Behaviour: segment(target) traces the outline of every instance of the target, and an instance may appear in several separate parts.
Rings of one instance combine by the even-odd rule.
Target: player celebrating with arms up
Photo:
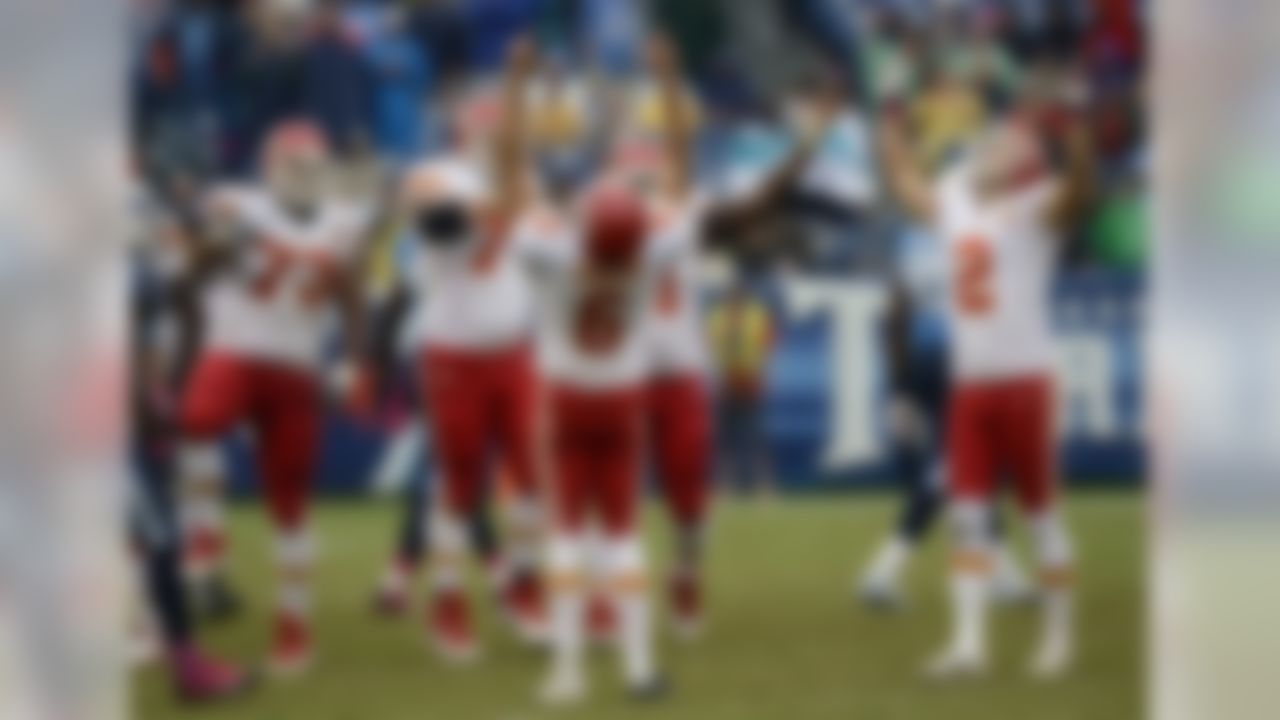
[[[836,108],[807,107],[798,120],[809,123],[795,152],[761,182],[731,200],[714,198],[695,185],[693,162],[695,104],[685,91],[678,55],[668,39],[659,35],[648,41],[647,64],[656,92],[660,135],[653,145],[632,140],[604,175],[642,194],[649,209],[653,236],[676,235],[683,239],[670,264],[664,268],[646,314],[648,359],[646,395],[646,426],[653,468],[675,527],[675,562],[669,586],[675,630],[683,639],[695,638],[702,626],[703,595],[701,579],[706,516],[710,498],[712,439],[712,415],[707,385],[709,365],[701,308],[699,278],[700,251],[706,241],[741,236],[744,227],[777,207],[795,184]]]
[[[530,342],[531,319],[527,279],[504,239],[521,196],[529,191],[530,173],[522,168],[507,173],[513,153],[523,151],[510,147],[508,126],[523,123],[522,110],[533,59],[515,52],[505,72],[497,128],[470,153],[461,151],[414,165],[403,180],[401,210],[419,246],[410,277],[419,296],[429,296],[412,322],[415,342],[421,346],[421,384],[434,448],[440,458],[443,484],[431,525],[433,601],[430,615],[436,645],[447,659],[466,662],[477,654],[461,572],[467,549],[467,524],[486,497],[483,483],[497,471],[489,456],[491,447],[500,451],[516,491],[507,528],[509,576],[503,592],[505,610],[523,639],[536,642],[544,633],[541,583],[537,571],[540,514],[533,470],[532,424],[535,381]]]
[[[337,376],[353,403],[362,392],[363,336],[355,267],[370,218],[369,211],[328,197],[325,175],[329,154],[320,130],[306,121],[288,121],[272,129],[262,153],[263,186],[222,187],[213,192],[196,252],[197,268],[202,275],[208,340],[187,384],[181,410],[184,434],[196,441],[219,437],[242,421],[252,426],[268,510],[275,526],[279,592],[271,667],[288,675],[305,669],[311,657],[309,583],[312,543],[307,526],[307,506],[320,438],[321,356],[334,310],[341,311],[347,342]]]
[[[664,279],[701,239],[733,231],[772,205],[799,174],[826,124],[816,114],[791,156],[757,190],[730,203],[712,204],[697,200],[691,192],[692,160],[690,128],[675,93],[675,59],[665,41],[656,41],[653,60],[663,87],[664,139],[671,152],[668,170],[656,184],[638,183],[626,174],[606,176],[570,208],[536,207],[525,213],[511,241],[534,280],[539,320],[537,332],[539,366],[546,384],[544,413],[554,522],[548,553],[551,611],[552,668],[541,694],[550,703],[574,702],[585,693],[582,663],[584,640],[584,589],[588,550],[588,523],[599,522],[604,545],[592,554],[600,563],[618,623],[617,635],[626,683],[638,699],[661,696],[664,686],[653,656],[645,554],[637,526],[645,413],[644,386],[651,373],[650,314],[661,293]],[[518,162],[508,166],[507,186],[521,173]],[[519,160],[523,149],[507,156]]]
[[[1066,670],[1072,661],[1071,588],[1072,548],[1055,497],[1053,350],[1047,305],[1059,235],[1089,200],[1092,181],[1092,153],[1085,126],[1079,119],[1068,129],[1066,170],[1059,176],[1049,171],[1034,131],[1025,118],[1003,118],[979,140],[967,156],[932,188],[911,162],[894,121],[885,122],[883,149],[890,183],[904,207],[935,227],[946,247],[948,313],[953,330],[952,381],[947,450],[952,515],[956,533],[951,580],[953,631],[950,643],[927,669],[939,677],[981,673],[986,663],[986,615],[993,552],[989,516],[999,474],[1007,473],[1029,522],[1040,567],[1044,596],[1042,637],[1030,669],[1038,676],[1055,676]]]

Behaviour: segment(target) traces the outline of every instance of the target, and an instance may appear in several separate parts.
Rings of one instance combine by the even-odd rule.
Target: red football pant
[[[452,513],[469,516],[478,506],[489,468],[489,451],[496,445],[516,488],[522,495],[535,493],[532,438],[535,380],[531,357],[527,348],[522,346],[514,349],[481,353],[428,347],[421,360],[421,385],[424,389],[433,440],[432,447],[440,459],[444,477],[444,503]]]
[[[550,452],[550,482],[552,506],[558,530],[571,533],[582,531],[589,517],[597,517],[608,537],[619,537],[633,532],[640,493],[640,470],[644,413],[643,391],[635,388],[589,391],[557,386],[549,389],[547,400],[547,436]]]
[[[959,383],[953,391],[949,406],[948,431],[948,461],[950,482],[953,498],[969,500],[987,500],[994,494],[998,474],[1008,472],[1017,497],[1024,510],[1035,512],[1045,509],[1053,500],[1056,489],[1053,383],[1047,376],[1033,376],[1020,379]]]
[[[695,374],[659,377],[651,380],[648,389],[648,434],[652,449],[654,468],[669,508],[677,523],[688,526],[699,523],[705,514],[708,498],[711,463],[711,419],[710,398],[703,378]]]
[[[284,529],[296,529],[305,519],[308,498],[315,469],[321,425],[319,384],[313,373],[299,368],[210,350],[201,356],[188,382],[182,402],[181,421],[184,433],[195,440],[210,440],[224,435],[239,423],[247,423],[255,433],[260,476],[269,510],[275,522]]]

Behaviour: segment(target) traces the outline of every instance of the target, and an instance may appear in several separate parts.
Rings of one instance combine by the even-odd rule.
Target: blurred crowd
[[[589,161],[593,127],[605,122],[643,121],[653,110],[642,102],[626,105],[627,119],[603,112],[588,89],[600,79],[632,78],[643,36],[653,27],[664,28],[679,45],[701,105],[703,170],[709,182],[731,188],[786,152],[785,113],[790,96],[804,92],[834,92],[847,107],[815,165],[809,183],[865,209],[852,216],[800,211],[779,222],[777,230],[803,237],[795,261],[814,272],[855,272],[886,257],[901,227],[879,191],[874,119],[887,109],[908,113],[919,158],[935,169],[983,126],[992,109],[1031,98],[1065,68],[1088,78],[1096,139],[1105,175],[1105,190],[1071,247],[1067,266],[1136,269],[1143,263],[1146,147],[1143,130],[1143,3],[1139,0],[777,0],[743,3],[720,0],[335,0],[139,1],[134,16],[133,137],[139,171],[158,196],[180,202],[212,179],[252,174],[257,147],[268,128],[283,118],[307,116],[321,124],[343,159],[341,178],[355,192],[374,192],[386,172],[450,143],[467,119],[458,109],[497,69],[502,49],[514,34],[532,31],[551,52],[542,108],[535,117],[547,170],[571,176]]]

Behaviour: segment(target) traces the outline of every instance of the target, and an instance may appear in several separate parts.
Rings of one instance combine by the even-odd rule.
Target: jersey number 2
[[[994,307],[995,299],[992,281],[994,258],[989,244],[979,236],[963,239],[958,245],[957,250],[954,290],[956,304],[963,313],[970,315],[984,315]]]

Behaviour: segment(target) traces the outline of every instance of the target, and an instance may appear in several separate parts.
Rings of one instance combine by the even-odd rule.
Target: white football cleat
[[[925,667],[924,672],[927,677],[937,680],[946,680],[976,678],[985,675],[987,670],[987,661],[984,653],[978,651],[952,647],[948,647],[929,661]]]
[[[555,667],[539,689],[538,697],[542,703],[554,707],[564,707],[578,704],[585,698],[586,688],[581,671]]]
[[[990,590],[992,599],[994,603],[1008,607],[1030,605],[1036,602],[1039,598],[1038,589],[1019,574],[998,573],[992,580]]]
[[[899,611],[905,607],[905,600],[901,593],[896,587],[888,583],[867,581],[860,584],[856,591],[858,597],[863,604],[872,609],[882,611]]]
[[[695,642],[703,636],[705,627],[703,618],[699,615],[690,615],[688,616],[673,616],[671,624],[676,638],[682,642],[689,643]]]
[[[1053,680],[1061,677],[1069,671],[1073,663],[1074,657],[1073,643],[1065,633],[1055,633],[1046,637],[1033,657],[1029,667],[1029,673],[1032,677],[1043,680]]]

